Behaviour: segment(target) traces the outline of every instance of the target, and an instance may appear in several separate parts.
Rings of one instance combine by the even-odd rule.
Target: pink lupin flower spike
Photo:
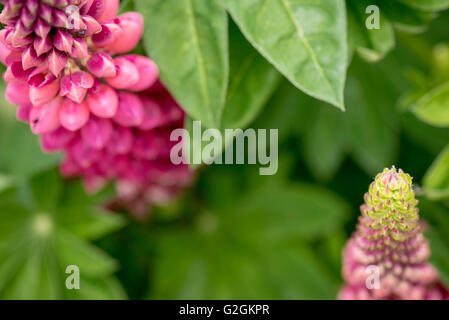
[[[434,267],[427,262],[430,255],[429,244],[423,235],[419,219],[417,204],[412,186],[412,180],[411,176],[393,167],[378,174],[365,195],[365,202],[361,207],[361,215],[356,231],[346,245],[343,256],[343,276],[346,283],[339,293],[339,299],[360,300],[374,299],[435,300],[445,300],[449,299],[449,293],[439,280],[438,273]]]

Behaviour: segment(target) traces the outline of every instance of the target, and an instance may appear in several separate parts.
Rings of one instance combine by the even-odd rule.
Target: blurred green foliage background
[[[427,175],[428,187],[423,186],[423,177],[449,141],[448,125],[435,125],[420,108],[429,108],[422,98],[428,91],[449,79],[449,13],[443,13],[422,33],[396,32],[395,46],[384,44],[391,52],[379,53],[385,59],[375,62],[366,62],[366,55],[354,53],[348,72],[345,94],[346,113],[305,95],[272,69],[267,69],[261,56],[248,45],[234,24],[230,23],[231,56],[240,62],[242,52],[250,51],[260,69],[257,75],[266,81],[261,85],[265,95],[257,98],[261,110],[251,128],[279,129],[279,170],[277,176],[259,176],[258,165],[228,165],[204,167],[197,171],[195,184],[169,206],[153,209],[147,222],[137,222],[124,213],[110,213],[99,205],[113,193],[112,187],[95,196],[86,195],[79,181],[62,180],[57,173],[58,155],[46,155],[41,152],[37,138],[31,134],[29,128],[15,119],[15,108],[2,99],[0,113],[0,299],[121,299],[335,299],[341,283],[341,250],[354,229],[363,197],[374,175],[385,167],[396,165],[414,177],[422,215],[429,225],[427,233],[432,246],[432,261],[439,270],[444,282],[449,286],[449,204],[445,193],[449,183],[444,174],[449,174],[449,160],[443,155]],[[79,265],[81,272],[81,291],[72,291],[65,289],[66,265]],[[224,113],[225,122],[245,121],[242,109],[238,114]],[[233,104],[243,104],[247,99],[236,96]],[[449,99],[439,104],[437,108],[449,108]],[[249,119],[254,118],[256,113],[245,115]]]

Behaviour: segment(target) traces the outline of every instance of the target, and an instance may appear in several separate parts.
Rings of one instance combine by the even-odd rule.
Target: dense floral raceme
[[[70,177],[81,176],[89,190],[96,190],[111,179],[117,180],[118,204],[130,206],[133,211],[140,212],[147,210],[149,204],[167,200],[181,187],[188,183],[190,176],[189,169],[185,165],[175,166],[169,160],[171,129],[182,127],[184,115],[182,111],[158,79],[158,68],[150,58],[128,53],[136,47],[143,34],[143,20],[140,14],[131,11],[116,17],[120,0],[2,0],[4,7],[0,19],[5,28],[0,31],[0,59],[8,67],[3,77],[7,83],[6,96],[11,103],[18,105],[17,118],[30,123],[33,133],[40,135],[43,149],[48,152],[64,151],[65,159],[61,166],[62,175]]]
[[[343,256],[343,274],[346,284],[339,294],[339,299],[353,299],[357,300],[374,299],[440,300],[449,298],[449,292],[440,284],[438,274],[435,268],[427,262],[430,255],[429,245],[422,233],[422,229],[419,219],[417,204],[412,186],[412,178],[400,169],[397,171],[394,167],[390,170],[386,169],[375,178],[364,198],[365,202],[361,207],[361,215],[356,231],[347,244]]]

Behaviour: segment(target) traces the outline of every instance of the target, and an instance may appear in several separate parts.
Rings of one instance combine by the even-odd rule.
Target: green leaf
[[[449,140],[449,133],[448,129],[435,127],[425,123],[416,118],[413,114],[407,113],[402,115],[401,119],[403,124],[401,125],[404,131],[414,143],[420,146],[432,154],[436,155],[440,153],[443,148],[445,147]]]
[[[305,160],[315,176],[321,180],[327,181],[334,176],[339,167],[342,162],[347,151],[347,139],[345,129],[344,113],[343,115],[336,110],[328,110],[328,108],[319,107],[315,117],[311,119],[308,129],[305,133],[303,148],[304,146]]]
[[[157,64],[160,70],[161,79],[183,108],[192,117],[203,122],[205,126],[214,127],[219,127],[225,99],[229,72],[227,33],[227,15],[223,8],[214,0],[153,0],[149,1],[136,1],[135,5],[140,13],[144,16],[146,25],[144,37],[144,45],[151,57]]]
[[[93,204],[87,196],[84,202],[75,207],[67,208],[67,204],[64,200],[65,187],[57,177],[55,170],[35,177],[31,182],[25,181],[22,186],[4,191],[9,197],[0,196],[0,297],[4,299],[51,299],[74,298],[105,299],[125,298],[123,291],[112,276],[117,267],[117,263],[102,251],[87,242],[86,238],[100,235],[121,225],[115,218],[98,218],[94,215]],[[65,287],[65,283],[67,276],[65,268],[70,265],[78,266],[80,273],[80,290],[73,292]],[[106,226],[99,226],[102,221]],[[74,215],[67,218],[67,214]]]
[[[412,7],[420,10],[429,11],[433,11],[444,10],[448,8],[449,8],[449,0],[399,0],[399,1]]]
[[[324,189],[303,184],[266,182],[266,184],[248,195],[238,206],[240,211],[226,213],[232,222],[248,225],[253,224],[255,238],[260,241],[267,237],[266,241],[274,242],[295,237],[314,238],[332,233],[341,225],[348,211],[346,204],[333,194]],[[264,231],[259,234],[256,230]],[[290,221],[286,225],[284,221]],[[275,213],[276,219],[272,218]],[[241,232],[245,233],[242,228]]]
[[[60,155],[53,154],[51,155],[42,153],[39,143],[39,138],[30,131],[29,125],[17,122],[14,118],[13,122],[7,123],[0,130],[0,167],[4,173],[8,174],[15,178],[22,178],[29,177],[37,173],[57,165],[60,160]]]
[[[447,82],[433,89],[420,98],[411,108],[412,112],[421,120],[425,122],[434,126],[441,127],[449,127],[449,82]]]
[[[431,252],[430,261],[438,270],[442,281],[447,285],[449,285],[449,245],[448,247],[449,239],[449,209],[447,204],[442,204],[429,201],[425,199],[420,199],[420,212],[422,216],[429,225],[425,233],[426,238],[429,240]]]
[[[366,12],[366,8],[372,4],[372,1],[366,0],[352,0],[347,1],[348,13],[348,18],[349,42],[353,44],[359,55],[367,61],[374,62],[383,59],[387,53],[393,49],[395,45],[395,37],[393,27],[389,20],[381,10],[380,15],[380,29],[368,29],[365,24],[369,15]]]
[[[156,246],[156,257],[154,261],[154,272],[150,298],[159,299],[308,299],[334,299],[339,285],[318,256],[298,240],[313,239],[326,236],[341,228],[349,208],[341,199],[325,190],[307,185],[277,182],[263,183],[260,176],[256,188],[245,188],[252,191],[235,201],[234,193],[228,193],[218,201],[212,201],[212,205],[194,216],[189,226],[163,228],[154,238]],[[219,205],[222,201],[229,202],[228,206]],[[240,187],[240,194],[246,190]]]
[[[247,42],[234,23],[230,23],[230,80],[225,108],[224,111],[222,128],[244,128],[253,121],[274,91],[281,79],[281,75]]]
[[[425,31],[428,24],[432,21],[435,16],[434,13],[416,10],[398,1],[380,1],[376,3],[378,4],[382,12],[384,12],[393,23],[397,29],[402,30],[406,32],[416,33]]]
[[[314,97],[330,103],[344,110],[343,94],[347,63],[346,20],[345,4],[343,0],[332,0],[311,2],[302,0],[254,0],[250,1],[232,0],[221,0],[224,4],[243,33],[256,49],[295,85],[306,93]]]
[[[392,67],[387,63],[387,59],[376,65],[364,63],[356,57],[348,71],[348,76],[346,92],[347,110],[344,114],[328,112],[326,105],[320,102],[308,101],[303,102],[302,108],[316,110],[316,115],[308,117],[314,121],[309,121],[303,137],[307,164],[311,167],[314,175],[323,180],[329,180],[336,171],[342,159],[342,153],[351,155],[361,168],[371,175],[375,174],[382,168],[392,165],[395,161],[398,142],[398,115],[393,108],[399,96],[399,92],[392,82],[388,80],[385,76]]]
[[[435,160],[431,167],[427,171],[423,180],[423,187],[424,187],[426,196],[432,199],[436,199],[445,198],[449,197],[449,146],[448,144]]]
[[[399,144],[397,132],[400,130],[397,123],[397,116],[393,107],[398,96],[396,92],[385,79],[385,76],[379,71],[379,66],[371,66],[358,64],[354,64],[352,76],[348,77],[348,83],[346,91],[348,102],[348,110],[345,118],[347,134],[347,138],[350,143],[350,153],[359,165],[369,173],[374,175],[381,168],[392,165],[396,157],[397,145]]]
[[[104,275],[110,275],[117,269],[117,265],[115,261],[100,250],[87,243],[83,240],[67,232],[63,229],[55,231],[55,248],[58,253],[58,257],[62,266],[77,265],[83,274],[93,277],[101,277]]]
[[[131,11],[135,10],[134,0],[123,0],[120,2],[120,6],[119,13],[120,14]]]

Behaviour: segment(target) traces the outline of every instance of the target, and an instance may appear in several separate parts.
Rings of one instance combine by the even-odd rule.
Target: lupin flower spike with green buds
[[[356,300],[379,299],[440,300],[449,298],[449,294],[439,281],[439,275],[435,268],[427,262],[430,255],[430,250],[428,242],[423,236],[417,207],[418,203],[412,185],[412,177],[401,170],[394,167],[378,174],[364,197],[365,202],[361,207],[361,214],[356,231],[346,245],[343,256],[343,276],[346,283],[339,294],[339,299],[352,299]]]

